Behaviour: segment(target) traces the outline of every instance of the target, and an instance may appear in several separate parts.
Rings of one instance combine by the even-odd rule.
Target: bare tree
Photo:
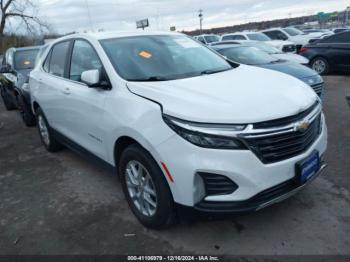
[[[47,28],[47,25],[40,20],[37,16],[38,9],[33,0],[0,0],[0,36],[3,36],[6,25],[10,22],[11,19],[19,19],[21,23],[25,25],[27,30],[32,33],[35,32],[35,28],[39,26],[40,29]]]

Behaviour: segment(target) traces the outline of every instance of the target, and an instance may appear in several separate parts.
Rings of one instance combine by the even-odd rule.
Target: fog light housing
[[[196,174],[194,180],[194,192],[193,190],[194,203],[196,204],[202,201],[206,195],[206,191],[205,186],[203,179],[200,175]]]

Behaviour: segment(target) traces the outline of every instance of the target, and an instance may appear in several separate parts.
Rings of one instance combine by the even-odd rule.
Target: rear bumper
[[[322,173],[326,169],[327,165],[322,161],[319,171],[306,183],[302,185],[298,184],[295,179],[292,179],[263,191],[251,198],[243,201],[225,202],[204,201],[200,202],[193,207],[190,207],[182,205],[177,205],[179,211],[181,215],[190,216],[196,215],[200,216],[207,215],[211,216],[236,215],[244,213],[257,211],[272,205],[280,202],[294,195],[307,186]]]

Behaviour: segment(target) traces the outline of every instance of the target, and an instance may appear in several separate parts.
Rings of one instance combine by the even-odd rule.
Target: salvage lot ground
[[[178,254],[186,253],[213,254],[350,254],[350,109],[346,103],[345,96],[350,94],[350,77],[342,76],[330,76],[325,78],[327,85],[325,108],[329,130],[329,149],[326,157],[329,165],[328,170],[303,191],[289,200],[256,213],[237,217],[223,221],[190,223],[184,222],[166,231],[153,231],[143,228],[135,219],[124,200],[120,185],[116,177],[95,166],[85,159],[68,150],[64,150],[56,154],[48,154],[41,145],[36,129],[24,127],[16,112],[7,112],[0,103],[0,254],[163,254],[167,253]]]

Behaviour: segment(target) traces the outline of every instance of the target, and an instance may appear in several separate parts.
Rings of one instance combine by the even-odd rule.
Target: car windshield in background
[[[279,60],[262,51],[254,47],[251,47],[243,46],[241,47],[234,47],[222,49],[218,51],[220,53],[225,56],[229,59],[242,64],[255,65],[272,63],[277,61]]]
[[[211,43],[220,41],[220,38],[218,36],[214,35],[209,35],[211,36],[204,36],[205,39],[207,43]]]
[[[232,69],[232,66],[224,59],[202,45],[186,36],[168,35],[155,36],[141,36],[129,37],[101,40],[102,45],[113,65],[115,69],[121,77],[129,81],[159,81],[172,80],[198,76],[202,74],[211,74]]]
[[[295,28],[284,28],[285,31],[291,36],[295,36],[304,34],[303,32]]]
[[[15,64],[15,66],[14,66],[16,70],[33,69],[34,67],[36,58],[39,51],[39,49],[30,49],[32,50],[27,50],[19,51],[15,52],[14,58]]]
[[[250,46],[255,47],[269,54],[276,54],[283,53],[280,51],[276,48],[268,44],[261,42],[246,42],[245,45],[249,45]]]
[[[267,36],[261,33],[249,33],[251,34],[247,34],[247,35],[250,40],[259,41],[270,41],[271,39]]]

